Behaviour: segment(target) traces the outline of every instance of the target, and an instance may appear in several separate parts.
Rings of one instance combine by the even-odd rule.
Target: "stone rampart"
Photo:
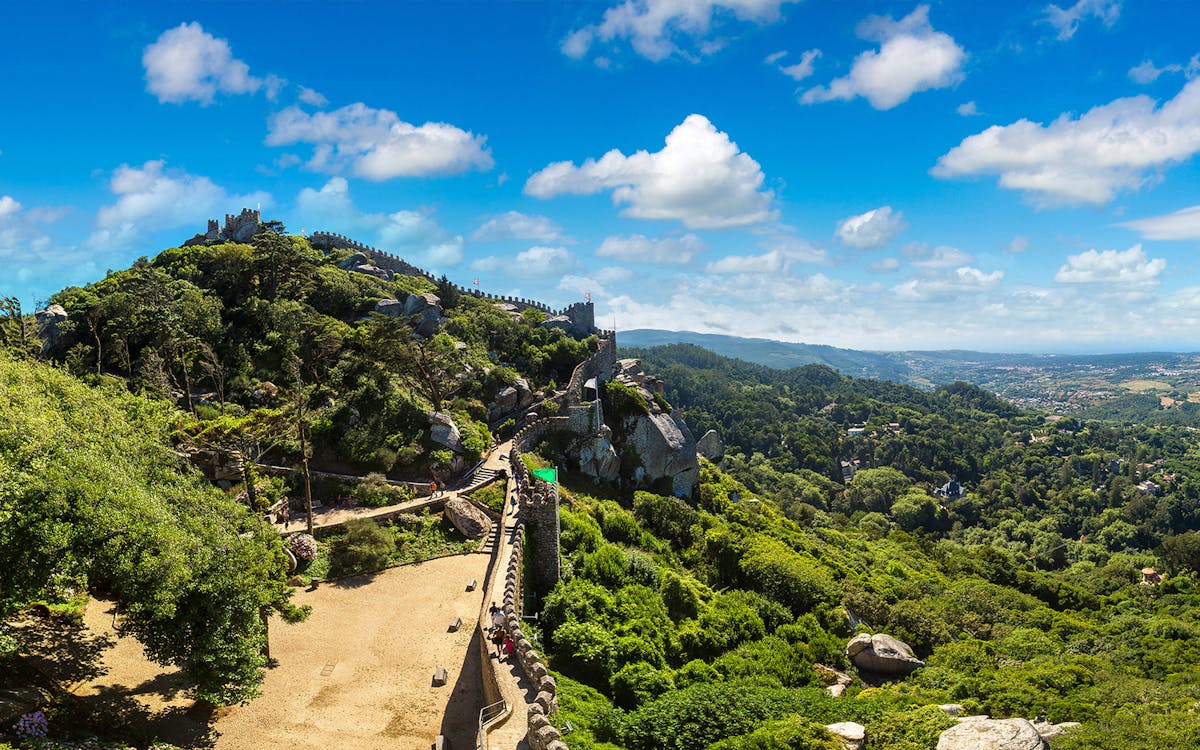
[[[532,750],[568,750],[561,734],[549,721],[549,715],[558,710],[556,681],[549,673],[539,654],[535,651],[532,644],[524,635],[521,623],[521,574],[525,543],[525,525],[518,521],[508,568],[505,572],[505,583],[503,607],[507,628],[516,648],[515,654],[521,669],[534,687],[537,696],[527,707],[527,728],[526,741]]]
[[[315,248],[326,250],[337,248],[349,249],[370,255],[375,266],[402,275],[420,277],[437,282],[437,278],[431,273],[414,265],[391,253],[364,244],[344,235],[332,232],[316,231],[309,238],[310,244]],[[593,307],[590,302],[575,303],[561,310],[556,310],[537,300],[492,294],[473,288],[451,284],[459,293],[479,298],[512,305],[517,312],[529,309],[536,309],[550,316],[563,315],[572,321],[572,330],[583,333],[595,331]]]

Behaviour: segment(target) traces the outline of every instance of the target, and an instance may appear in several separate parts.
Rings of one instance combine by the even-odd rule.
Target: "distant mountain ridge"
[[[813,364],[820,364],[854,377],[890,380],[906,383],[915,383],[923,381],[898,353],[862,351],[822,345],[783,342],[774,340],[682,331],[670,331],[654,329],[635,329],[618,333],[618,342],[620,347],[647,348],[676,343],[693,344],[724,356],[779,369],[788,369]]]

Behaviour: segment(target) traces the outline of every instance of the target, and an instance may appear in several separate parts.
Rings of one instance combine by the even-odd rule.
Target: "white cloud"
[[[611,236],[604,239],[596,252],[596,256],[609,257],[631,262],[684,264],[689,262],[706,250],[705,244],[698,236],[689,233],[679,237],[650,238],[640,234],[628,236]]]
[[[1111,27],[1118,20],[1121,10],[1121,0],[1077,0],[1074,5],[1064,8],[1054,4],[1048,5],[1045,9],[1045,22],[1053,26],[1057,31],[1057,39],[1067,40],[1073,37],[1083,19],[1094,16],[1107,27]]]
[[[1021,254],[1028,250],[1031,244],[1029,237],[1021,235],[1015,235],[1012,239],[1007,247],[1007,252],[1014,254]]]
[[[327,105],[328,101],[326,97],[313,89],[301,86],[298,97],[301,102],[317,107],[323,107]]]
[[[298,194],[296,200],[296,214],[305,226],[351,235],[367,244],[378,245],[382,249],[395,253],[418,265],[425,264],[430,271],[458,265],[464,260],[464,238],[443,229],[429,210],[401,210],[388,213],[361,212],[355,205],[350,194],[349,183],[342,177],[336,176],[329,179],[320,189],[304,188]]]
[[[835,235],[843,245],[858,249],[877,249],[883,247],[907,227],[900,210],[893,212],[891,206],[883,206],[852,217],[839,221]]]
[[[671,131],[662,150],[652,153],[642,150],[627,157],[615,148],[598,160],[589,159],[579,166],[567,161],[552,163],[530,177],[523,190],[527,194],[546,199],[566,193],[589,194],[611,189],[613,204],[626,205],[621,215],[645,219],[677,219],[690,228],[719,228],[749,225],[771,220],[777,213],[772,206],[774,192],[762,188],[764,177],[759,164],[701,115],[693,114]]]
[[[1157,282],[1159,276],[1166,267],[1165,259],[1147,257],[1139,243],[1125,251],[1108,250],[1100,251],[1093,249],[1077,255],[1069,256],[1066,263],[1060,267],[1053,280],[1060,283],[1147,285]]]
[[[956,112],[961,116],[968,117],[977,116],[981,114],[978,110],[975,100],[971,100],[959,105],[956,109]]]
[[[901,267],[901,263],[897,258],[891,257],[887,257],[869,265],[869,269],[878,273],[885,273],[897,270]]]
[[[788,55],[788,51],[784,50],[771,53],[764,58],[764,64],[773,65],[780,60]]]
[[[561,275],[573,268],[575,264],[575,257],[565,247],[535,246],[517,254],[511,268],[514,275],[529,276],[552,276]]]
[[[983,174],[998,174],[1001,187],[1026,191],[1047,202],[1104,204],[1119,191],[1135,189],[1153,180],[1154,172],[1190,158],[1200,149],[1200,79],[1187,83],[1177,96],[1160,107],[1146,95],[1124,98],[1096,107],[1077,118],[1065,113],[1047,126],[1024,119],[1007,126],[994,126],[967,138],[939,159],[932,172],[937,177],[959,177]]]
[[[596,279],[602,283],[607,284],[625,282],[635,277],[633,271],[627,268],[619,266],[609,266],[602,268],[593,275]]]
[[[179,25],[162,33],[155,42],[145,48],[142,59],[148,91],[156,96],[160,102],[182,103],[193,99],[204,105],[211,103],[216,93],[235,94],[255,93],[264,85],[264,80],[250,75],[248,64],[233,57],[227,40],[217,38],[206,32],[199,23],[193,22]]]
[[[779,71],[795,81],[801,81],[813,75],[815,62],[822,54],[821,50],[815,48],[801,52],[801,58],[799,62],[791,65],[776,65]],[[767,57],[765,61],[769,64],[774,64],[786,56],[787,52],[778,52]]]
[[[475,169],[489,171],[494,164],[490,151],[486,147],[486,138],[446,123],[429,122],[419,126],[401,120],[391,110],[371,108],[362,103],[355,103],[332,111],[309,113],[294,105],[270,117],[267,145],[277,146],[304,143],[314,144],[314,153],[307,166],[317,171],[339,172],[347,168],[356,175],[376,182],[394,178],[455,174]]]
[[[719,50],[725,45],[725,39],[714,34],[731,19],[763,25],[778,21],[781,16],[781,5],[798,0],[625,0],[620,4],[607,8],[600,23],[586,25],[569,33],[560,44],[561,52],[574,59],[583,59],[597,44],[612,49],[619,43],[627,41],[636,53],[651,61],[660,61],[673,56],[694,61]],[[610,61],[608,57],[596,57],[597,64]]]
[[[807,104],[864,97],[875,109],[888,110],[906,101],[914,94],[924,90],[951,87],[963,78],[961,69],[967,57],[965,51],[947,34],[934,30],[928,20],[929,5],[921,5],[903,19],[896,21],[889,16],[870,16],[859,25],[858,33],[861,38],[881,42],[879,49],[865,51],[857,56],[848,75],[834,80],[826,86],[815,86],[803,94],[801,101]]]
[[[562,227],[548,217],[535,214],[526,214],[516,211],[508,211],[487,220],[471,234],[470,239],[474,241],[491,241],[507,239],[521,239],[548,242],[560,241],[563,237]]]
[[[785,272],[788,266],[788,260],[784,253],[777,250],[772,250],[758,255],[730,255],[708,264],[705,269],[705,273],[722,275],[731,274],[781,274]]]
[[[509,261],[498,256],[486,256],[477,259],[471,262],[470,267],[472,270],[489,273],[498,272],[503,270]]]
[[[118,197],[115,203],[99,209],[96,221],[96,229],[85,242],[89,247],[110,249],[130,246],[143,239],[148,232],[186,226],[200,232],[208,219],[239,208],[272,203],[271,195],[261,192],[235,196],[203,176],[192,175],[182,170],[168,170],[164,161],[154,160],[137,167],[124,164],[114,170],[109,183],[110,190]]]
[[[1119,226],[1130,228],[1140,233],[1144,239],[1157,240],[1193,240],[1200,239],[1200,205],[1179,210],[1170,214],[1163,215],[1121,223]]]
[[[890,289],[898,300],[910,302],[948,302],[957,300],[965,295],[977,295],[991,290],[998,286],[1005,276],[1004,270],[997,270],[987,273],[975,267],[964,266],[956,268],[952,273],[936,276],[910,279]]]
[[[948,246],[942,246],[932,247],[924,243],[911,243],[904,248],[903,252],[905,256],[909,258],[912,265],[919,268],[934,269],[950,268],[964,265],[974,260],[973,256],[959,249]]]
[[[1146,60],[1128,71],[1128,77],[1135,82],[1145,85],[1152,83],[1164,74],[1173,73],[1183,73],[1188,81],[1200,75],[1200,54],[1192,57],[1186,65],[1176,64],[1168,64],[1160,68],[1155,65],[1152,60]]]
[[[0,196],[0,218],[17,213],[21,208],[21,204],[9,195]]]

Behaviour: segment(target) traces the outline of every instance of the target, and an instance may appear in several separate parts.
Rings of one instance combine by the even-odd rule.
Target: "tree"
[[[17,364],[0,353],[0,465],[22,468],[0,472],[0,616],[7,616],[34,600],[56,601],[60,586],[103,592],[117,600],[124,628],[140,640],[152,660],[181,667],[194,685],[198,697],[218,703],[236,703],[254,697],[263,678],[264,612],[277,611],[292,620],[305,614],[291,605],[279,535],[180,463],[168,440],[173,411],[169,406],[110,390],[102,397],[61,370],[37,364]]]
[[[243,478],[246,488],[249,505],[252,509],[258,509],[254,466],[286,437],[292,424],[282,411],[267,409],[257,409],[242,417],[224,414],[210,420],[196,420],[184,423],[180,428],[180,433],[196,443],[226,453],[237,454],[241,458]]]

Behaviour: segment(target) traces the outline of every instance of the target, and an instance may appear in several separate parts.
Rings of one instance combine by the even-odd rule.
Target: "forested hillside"
[[[862,722],[871,748],[932,748],[949,721],[931,704],[962,703],[965,711],[1083,723],[1053,742],[1055,748],[1154,748],[1200,742],[1195,636],[1200,625],[1199,536],[1195,532],[1197,502],[1196,435],[1190,430],[1132,426],[1114,428],[1025,414],[974,387],[959,383],[931,392],[841,377],[821,366],[781,372],[724,359],[694,347],[676,346],[636,352],[665,381],[668,400],[682,408],[697,435],[713,427],[726,438],[725,472],[707,464],[698,497],[689,502],[644,493],[605,499],[580,486],[563,516],[563,551],[572,574],[545,600],[544,637],[553,667],[561,672],[564,711],[585,731],[572,738],[572,747],[736,748],[824,747],[819,723]],[[905,640],[927,664],[906,678],[832,698],[821,687],[819,665],[850,670],[843,646],[856,632],[886,632]],[[1166,575],[1162,582],[1141,583],[1147,565]],[[953,478],[965,485],[965,493],[934,491]],[[842,461],[858,469],[843,485]]]

